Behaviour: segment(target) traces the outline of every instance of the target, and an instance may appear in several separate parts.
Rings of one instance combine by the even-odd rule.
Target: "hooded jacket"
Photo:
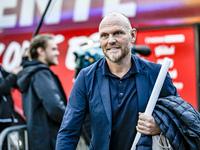
[[[21,91],[22,95],[22,101],[24,113],[26,117],[28,134],[29,144],[31,150],[42,150],[46,149],[51,150],[55,149],[55,145],[57,133],[59,129],[64,113],[67,100],[61,84],[57,76],[50,70],[48,66],[36,60],[34,60],[25,64],[23,70],[18,74],[18,78],[17,83]]]
[[[200,148],[200,113],[191,105],[180,97],[178,96],[169,96],[167,97],[158,99],[158,100],[153,113],[153,116],[159,127],[165,136],[169,141],[169,142],[174,150],[199,150]],[[138,147],[135,149],[151,150],[152,148],[152,143],[151,136],[142,135],[136,147]]]

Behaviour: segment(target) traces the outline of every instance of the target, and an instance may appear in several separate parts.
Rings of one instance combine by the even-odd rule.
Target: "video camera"
[[[100,44],[97,42],[91,45],[85,44],[82,45],[80,49],[76,50],[74,53],[76,60],[75,58],[76,63],[76,67],[75,78],[76,78],[81,69],[82,69],[92,64],[98,60],[104,57],[104,55],[101,48]],[[148,46],[140,45],[133,45],[131,49],[131,53],[134,54],[138,53],[139,54],[144,56],[148,56],[151,52],[151,50]]]

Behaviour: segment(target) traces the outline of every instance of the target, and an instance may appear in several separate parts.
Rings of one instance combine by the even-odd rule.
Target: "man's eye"
[[[102,34],[101,36],[102,38],[106,38],[107,36],[107,34]]]
[[[103,33],[102,37],[106,37],[108,35],[104,34]]]
[[[116,32],[115,35],[120,35],[122,33],[120,32]]]

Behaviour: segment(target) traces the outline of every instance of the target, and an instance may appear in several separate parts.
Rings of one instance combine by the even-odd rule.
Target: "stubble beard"
[[[46,60],[48,64],[48,66],[57,66],[58,64],[58,58],[54,58],[52,57],[50,58],[46,58]]]
[[[118,62],[128,55],[129,51],[127,50],[121,50],[121,54],[120,55],[115,53],[112,53],[108,54],[106,50],[102,51],[104,52],[104,54],[106,57],[107,58],[112,62],[117,63]]]

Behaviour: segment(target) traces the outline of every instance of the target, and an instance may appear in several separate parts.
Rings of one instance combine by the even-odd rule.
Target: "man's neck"
[[[126,58],[125,58],[119,62],[117,63],[112,62],[108,60],[107,61],[108,66],[112,74],[113,74],[119,77],[120,78],[122,78],[130,69],[132,64],[131,63],[131,56]]]
[[[40,58],[37,59],[37,60],[46,65],[49,67],[50,67],[44,59]]]

